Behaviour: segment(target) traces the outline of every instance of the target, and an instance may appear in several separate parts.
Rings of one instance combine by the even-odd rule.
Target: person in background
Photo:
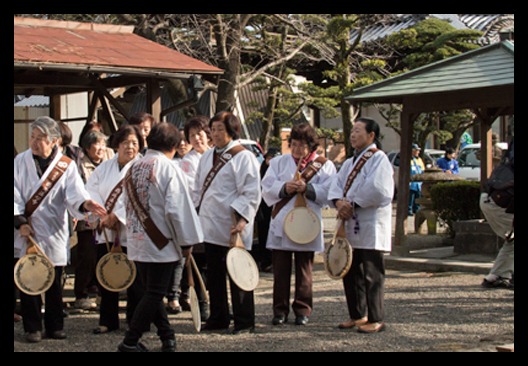
[[[93,120],[84,125],[79,136],[79,138],[78,142],[79,146],[83,146],[81,144],[83,138],[88,132],[92,131],[96,131],[100,132],[104,134],[105,132],[101,123],[97,121]],[[113,157],[115,153],[113,148],[111,146],[111,135],[107,140],[106,155],[105,160],[107,160]]]
[[[79,309],[86,310],[95,309],[97,305],[89,296],[90,292],[94,292],[93,287],[97,288],[97,283],[95,271],[97,260],[97,255],[95,243],[95,231],[96,227],[85,220],[77,220],[75,227],[77,235],[77,244],[76,248],[77,252],[75,267],[74,293],[76,298],[74,306]],[[103,162],[109,159],[107,147],[107,136],[96,130],[92,130],[85,134],[81,142],[81,146],[83,154],[80,167],[82,171],[83,182],[86,183],[95,169]],[[113,157],[114,152],[110,150]]]
[[[271,218],[272,207],[267,205],[263,198],[258,209],[256,220],[257,221],[258,245],[254,250],[254,255],[260,270],[266,272],[272,272],[272,251],[266,248],[266,245]],[[270,147],[266,153],[260,167],[260,175],[262,181],[268,169],[271,159],[281,155],[280,149],[272,147]]]
[[[126,212],[123,192],[116,194],[123,185],[123,180],[130,166],[141,157],[139,153],[143,146],[143,138],[137,126],[131,125],[122,125],[115,134],[112,142],[116,148],[117,154],[111,159],[101,162],[90,175],[86,187],[91,196],[98,202],[106,206],[108,214],[100,223],[99,227],[92,234],[91,244],[98,262],[108,251],[108,247],[112,248],[114,244],[121,246],[123,252],[127,254],[126,221]],[[119,329],[119,293],[110,291],[98,284],[101,298],[100,307],[99,325],[93,329],[93,334],[102,334]],[[131,319],[134,307],[139,300],[137,298],[141,296],[138,289],[137,279],[126,291],[127,295],[127,322]],[[103,134],[96,131],[90,131],[83,139],[83,145]],[[98,147],[103,151],[103,146]]]
[[[376,333],[385,329],[384,319],[385,315],[384,296],[385,273],[384,252],[391,252],[392,202],[394,190],[393,169],[379,142],[380,128],[376,120],[361,117],[355,120],[349,139],[354,150],[354,156],[346,160],[339,172],[333,179],[328,198],[334,202],[338,212],[338,218],[344,219],[346,236],[353,249],[353,257],[351,267],[343,279],[344,290],[350,319],[337,325],[341,329],[351,329],[357,326],[360,333]],[[350,175],[365,158],[367,159],[355,177],[350,187],[346,187]]]
[[[416,199],[421,196],[421,188],[422,182],[416,181],[410,181],[410,189],[408,211],[408,216],[412,216],[420,209],[420,205],[416,203]],[[420,156],[421,148],[415,143],[413,143],[412,146],[411,171],[411,177],[414,175],[423,173],[425,170],[425,166]]]
[[[234,325],[234,329],[229,329],[230,321],[226,279],[227,275],[226,259],[232,235],[239,233],[246,249],[251,251],[253,240],[253,229],[255,217],[261,198],[259,163],[254,154],[240,145],[239,140],[241,125],[240,120],[232,112],[218,112],[209,122],[214,148],[205,151],[199,162],[194,186],[201,187],[200,201],[198,210],[205,237],[204,243],[207,266],[207,282],[210,298],[210,316],[202,327],[203,331],[223,330],[235,334],[254,332],[255,318],[254,291],[247,291],[240,289],[229,276]],[[227,161],[217,172],[213,180],[209,174],[215,163]]]
[[[182,307],[180,304],[180,284],[182,281],[183,272],[186,258],[184,257],[177,261],[174,268],[174,272],[170,282],[167,294],[167,312],[173,314],[177,314],[182,311]],[[185,138],[184,129],[179,129],[180,141],[177,151],[172,161],[177,165],[180,166],[182,160],[192,148]]]
[[[169,321],[163,299],[166,294],[176,261],[189,254],[190,250],[182,250],[182,246],[188,246],[202,242],[204,237],[201,225],[188,191],[187,184],[181,170],[171,162],[179,144],[179,131],[173,124],[163,122],[154,126],[147,138],[149,148],[144,156],[130,167],[125,178],[126,232],[128,258],[136,263],[137,275],[141,280],[144,290],[144,294],[139,301],[134,311],[123,340],[118,346],[120,352],[144,352],[148,349],[139,341],[152,322],[156,327],[161,343],[161,352],[175,352],[176,348],[175,334]],[[147,213],[146,217],[138,211]]]
[[[514,199],[512,198],[510,205],[504,209],[498,205],[493,201],[491,192],[481,192],[480,203],[480,208],[490,226],[497,236],[504,240],[504,242],[497,255],[490,271],[484,278],[481,285],[486,288],[499,288],[514,289],[514,239],[513,235],[514,215]],[[514,171],[514,141],[512,140],[504,158],[510,166]],[[509,186],[514,187],[514,181],[511,181]]]
[[[145,155],[148,145],[146,138],[147,138],[151,130],[157,123],[157,122],[151,114],[144,112],[138,112],[130,117],[128,121],[129,124],[138,126],[144,139],[144,147],[142,151],[139,152],[143,155]]]
[[[212,143],[211,134],[209,126],[209,118],[202,115],[192,116],[185,124],[184,129],[185,138],[193,148],[181,161],[180,166],[187,179],[188,185],[191,191],[191,197],[196,208],[198,207],[200,197],[199,192],[193,190],[198,165],[203,154],[212,147]],[[206,269],[205,248],[203,243],[199,243],[193,246],[192,254],[204,282],[206,282]],[[183,310],[190,311],[190,303],[188,291],[188,284],[187,271],[183,271],[180,287],[181,291],[179,301]],[[200,286],[195,287],[199,303],[202,321],[206,321],[208,316],[208,305],[206,299],[206,295]],[[197,274],[193,271],[194,281],[195,284],[199,283]]]
[[[19,322],[23,319],[21,315],[17,313],[16,309],[17,305],[18,289],[15,283],[14,284],[14,295],[13,299],[14,303],[14,322]],[[15,266],[20,257],[20,255],[19,251],[15,249],[14,252],[14,264]],[[16,147],[14,147],[14,156],[15,158],[18,154]],[[15,189],[15,196],[19,194]],[[16,228],[15,230],[14,228],[15,232],[16,234]]]
[[[438,168],[442,169],[445,173],[452,174],[458,174],[459,172],[459,167],[458,162],[456,159],[456,150],[450,147],[445,148],[445,153],[444,157],[440,158],[437,160],[437,164]]]
[[[262,196],[268,206],[283,207],[272,216],[266,247],[272,251],[273,287],[273,325],[282,325],[287,322],[290,306],[290,292],[293,261],[295,279],[295,291],[291,307],[295,315],[295,325],[306,325],[313,310],[313,265],[315,252],[324,252],[323,229],[310,243],[300,244],[290,240],[284,231],[284,224],[287,215],[294,207],[296,201],[295,197],[300,193],[304,195],[307,207],[311,209],[318,219],[322,221],[322,208],[329,203],[327,197],[332,178],[336,173],[336,169],[332,162],[318,155],[319,140],[316,130],[306,123],[294,125],[288,140],[291,150],[291,154],[286,154],[271,160],[270,165],[262,181]],[[316,170],[311,180],[297,179],[297,174],[307,173]]]
[[[63,155],[58,145],[61,135],[59,124],[50,117],[38,117],[30,126],[30,148],[16,156],[14,163],[14,180],[15,196],[14,225],[15,229],[14,246],[20,253],[26,253],[29,238],[31,235],[54,265],[55,279],[50,288],[42,295],[29,295],[21,292],[20,296],[25,337],[28,342],[40,342],[42,338],[43,319],[47,338],[65,339],[63,308],[62,281],[63,268],[67,264],[69,245],[68,212],[80,219],[90,212],[100,217],[106,216],[106,209],[92,199],[86,190],[76,165],[71,159]],[[45,191],[39,188],[44,180],[54,180],[52,187]],[[45,307],[44,316],[41,310],[44,298]],[[59,172],[60,176],[56,179],[55,172]]]
[[[460,149],[464,148],[466,145],[474,143],[473,142],[473,140],[470,134],[466,131],[462,134],[462,135],[460,139]]]

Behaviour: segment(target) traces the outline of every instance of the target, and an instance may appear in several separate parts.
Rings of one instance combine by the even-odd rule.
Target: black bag
[[[493,171],[487,182],[487,191],[490,196],[497,205],[502,208],[510,208],[506,211],[512,211],[514,195],[514,170],[508,158],[506,156],[501,162]]]

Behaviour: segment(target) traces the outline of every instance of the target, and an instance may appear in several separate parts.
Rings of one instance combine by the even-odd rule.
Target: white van
[[[477,143],[475,144],[469,144],[464,147],[459,153],[457,158],[459,165],[459,175],[467,180],[480,181],[480,160],[477,158],[480,154],[481,143]],[[500,142],[496,144],[503,150],[507,150],[508,146],[507,143]]]

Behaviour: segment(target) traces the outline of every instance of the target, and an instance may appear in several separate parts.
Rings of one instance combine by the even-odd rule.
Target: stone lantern
[[[419,234],[422,224],[427,221],[428,234],[432,235],[436,234],[438,215],[432,208],[432,201],[430,193],[431,187],[437,183],[442,182],[465,180],[466,179],[456,174],[445,173],[438,167],[435,166],[430,168],[425,169],[424,173],[418,174],[411,176],[411,181],[418,181],[422,182],[421,197],[415,201],[420,204],[420,208],[417,212],[415,218],[415,232]]]

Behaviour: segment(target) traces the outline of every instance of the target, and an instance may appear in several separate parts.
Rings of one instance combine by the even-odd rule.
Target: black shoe
[[[180,299],[180,304],[183,311],[191,311],[190,303],[189,300],[186,300]]]
[[[229,330],[225,333],[229,334],[234,335],[246,334],[250,334],[254,333],[255,329],[254,327],[250,327],[249,328],[235,329]]]
[[[512,284],[511,280],[504,278],[500,277],[493,281],[489,281],[486,279],[484,279],[481,285],[485,288],[496,288],[513,289],[514,287],[513,282]]]
[[[130,346],[132,345],[128,345],[123,342],[121,342],[118,346],[118,351],[121,352],[148,352],[148,349],[140,342],[139,341],[136,345]]]
[[[174,307],[169,305],[167,305],[166,308],[167,313],[176,315],[177,314],[181,313],[183,310],[181,306],[179,305]]]
[[[41,341],[42,339],[42,335],[40,331],[36,331],[34,332],[28,332],[25,334],[25,338],[27,342],[32,343],[37,343]]]
[[[56,339],[60,340],[68,338],[67,337],[66,332],[62,330],[58,330],[50,333],[48,331],[46,334],[46,338]]]
[[[166,339],[168,340],[163,340],[162,343],[161,351],[164,352],[175,352],[176,350],[176,340],[174,339]]]
[[[296,317],[295,322],[296,325],[306,325],[308,322],[309,318],[306,316],[301,315]]]
[[[287,321],[287,317],[284,315],[276,315],[272,320],[272,324],[275,325],[282,325],[286,323]]]

